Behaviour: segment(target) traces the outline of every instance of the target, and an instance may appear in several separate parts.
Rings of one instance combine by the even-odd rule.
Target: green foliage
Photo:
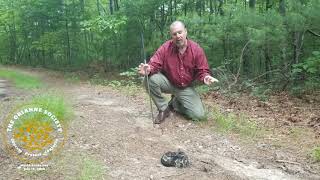
[[[124,72],[120,73],[120,76],[124,76],[130,78],[135,78],[137,75],[137,68],[130,68],[129,70]]]
[[[204,94],[209,92],[211,89],[209,86],[205,85],[201,85],[196,87],[196,91],[200,94]]]
[[[35,97],[22,103],[21,103],[16,107],[18,111],[29,108],[42,108],[43,111],[48,111],[52,113],[58,120],[62,125],[67,125],[67,123],[71,120],[73,116],[73,112],[71,106],[66,102],[65,101],[63,97],[58,95],[57,93],[49,93],[47,94],[42,94]],[[52,122],[52,121],[49,116],[46,115],[42,113],[27,113],[17,120],[14,125],[15,128],[18,128],[27,123],[38,124],[38,125],[43,124],[47,122]]]
[[[103,179],[104,173],[104,167],[102,163],[92,158],[84,157],[86,158],[82,159],[81,168],[81,172],[79,178],[79,179],[83,180],[96,179]]]
[[[110,32],[116,34],[120,32],[122,27],[123,26],[125,25],[127,20],[126,16],[119,16],[117,17],[113,16],[109,16],[106,18],[98,18],[96,21],[97,24],[100,30],[100,31],[105,32]]]
[[[243,115],[236,115],[232,113],[225,114],[225,113],[220,112],[217,108],[213,108],[209,113],[209,117],[213,119],[216,124],[218,129],[222,131],[222,132],[231,133],[231,132],[239,134],[245,137],[254,137],[260,132],[255,122],[249,119]]]
[[[306,59],[305,62],[301,63],[300,63],[293,65],[294,69],[293,68],[293,73],[301,73],[303,72],[311,76],[315,75],[319,75],[320,73],[320,51],[314,51],[313,54],[313,56]]]
[[[36,105],[51,112],[59,119],[60,123],[66,123],[72,119],[73,115],[74,114],[71,106],[62,96],[57,93],[52,92],[50,93],[49,91],[49,93],[36,96],[37,97],[34,97],[29,101],[24,104],[27,104]]]
[[[260,100],[263,101],[267,101],[269,98],[269,94],[270,96],[271,91],[270,87],[265,86],[261,85],[263,86],[256,86],[258,87],[252,86],[251,93],[251,95],[256,97]]]
[[[17,71],[1,68],[0,69],[0,78],[4,78],[9,80],[12,81],[17,88],[28,89],[40,88],[42,86],[42,82],[36,77],[22,73]]]
[[[131,68],[127,71],[123,72],[119,74],[120,76],[125,78],[125,79],[128,83],[126,84],[139,85],[141,84],[141,80],[143,77],[137,73],[138,69],[136,68]]]
[[[108,86],[115,88],[122,86],[121,82],[116,80],[110,80],[112,81],[108,82]]]
[[[305,84],[308,88],[315,89],[320,88],[320,52],[318,51],[314,51],[312,56],[308,58],[303,62],[302,63],[294,64],[293,67],[292,74],[296,81],[304,81],[301,83],[305,83]]]
[[[320,147],[315,147],[312,151],[311,155],[313,159],[314,158],[316,161],[320,161]]]

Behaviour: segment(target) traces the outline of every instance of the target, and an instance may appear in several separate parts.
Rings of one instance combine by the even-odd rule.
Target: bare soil
[[[74,84],[65,82],[62,75],[58,73],[41,70],[35,72],[27,71],[42,78],[49,86],[38,90],[24,91],[15,89],[11,86],[7,87],[6,96],[1,98],[1,121],[13,105],[17,102],[35,95],[51,91],[56,91],[62,94],[72,106],[75,114],[67,129],[67,141],[62,151],[56,158],[49,162],[50,166],[46,171],[30,172],[17,169],[19,162],[10,156],[2,149],[4,144],[0,143],[0,179],[158,179],[314,179],[320,179],[320,164],[312,159],[308,153],[315,145],[319,144],[319,102],[313,95],[309,100],[301,99],[294,99],[285,94],[274,96],[267,102],[262,102],[248,95],[242,95],[235,98],[226,97],[216,92],[204,95],[203,99],[208,107],[217,106],[224,112],[228,113],[243,114],[257,121],[260,127],[267,129],[267,133],[257,138],[244,138],[235,133],[224,134],[217,130],[213,121],[202,123],[189,121],[174,113],[161,125],[153,126],[150,116],[149,103],[143,90],[135,96],[130,96],[109,87],[93,85],[87,82],[82,82]],[[189,157],[191,164],[188,168],[165,167],[161,165],[160,158],[166,151],[175,151],[179,149],[183,150]],[[85,172],[89,168],[93,175],[89,176]]]

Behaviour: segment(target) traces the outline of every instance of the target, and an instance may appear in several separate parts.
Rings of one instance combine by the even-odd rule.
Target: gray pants
[[[193,87],[187,87],[183,89],[178,88],[173,86],[167,78],[161,73],[157,73],[149,77],[149,82],[151,97],[153,101],[159,110],[163,111],[169,106],[166,100],[161,93],[165,93],[174,95],[173,104],[174,110],[194,120],[200,120],[205,119],[205,114],[202,102],[199,95]],[[144,82],[145,87],[147,85],[146,80]]]

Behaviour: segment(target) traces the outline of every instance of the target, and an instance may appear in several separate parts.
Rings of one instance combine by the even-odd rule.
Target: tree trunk
[[[99,0],[96,0],[97,9],[99,17],[101,14],[100,9],[100,5]]]
[[[248,76],[250,74],[249,70],[250,72],[249,65],[249,58],[248,53],[246,53],[248,50],[248,46],[250,42],[250,40],[248,40],[244,46],[241,53],[239,65],[238,71],[236,77],[237,80],[240,76],[241,68],[242,65],[242,74],[245,74],[243,75]]]
[[[200,0],[196,1],[196,9],[197,13],[201,18],[202,14],[202,10],[201,5],[202,7],[201,3],[202,4],[201,0],[199,1]]]
[[[177,0],[174,0],[174,14],[176,18],[177,15]]]
[[[11,15],[12,17],[12,23],[13,24],[9,25],[9,38],[10,36],[9,45],[10,49],[9,50],[9,60],[14,63],[18,63],[17,60],[16,56],[17,52],[17,41],[16,30],[15,19],[15,15],[13,11]]]
[[[112,64],[110,63],[108,55],[110,53],[106,53],[108,52],[108,45],[111,43],[105,40],[103,42],[103,54],[104,66],[102,70],[103,72],[107,72],[110,68],[111,70],[111,66]],[[102,71],[100,70],[99,70],[100,72]]]
[[[267,43],[265,46],[264,52],[265,60],[265,72],[269,72],[271,69],[271,59],[269,53],[269,48]],[[268,79],[269,81],[270,76],[269,78],[269,73],[266,73],[265,77],[267,81]]]
[[[249,0],[249,8],[254,9],[255,9],[256,0]]]
[[[46,68],[46,55],[44,46],[46,45],[42,44],[42,48],[41,52],[42,58],[42,67]]]
[[[69,8],[65,7],[66,11],[65,9],[65,24],[66,36],[67,44],[66,57],[68,64],[71,65],[71,46],[70,39],[69,30],[68,23],[69,25],[68,16],[68,11],[67,9]]]
[[[270,2],[270,0],[266,0],[266,11],[268,11],[272,6]]]
[[[9,48],[10,46],[9,53],[9,60],[14,63],[16,64],[17,63],[16,54],[17,47],[16,38],[16,31],[14,21],[13,23],[9,29],[10,29],[10,35]]]
[[[300,57],[303,44],[304,36],[305,32],[294,32],[294,40],[293,47],[294,45],[293,59],[293,63],[297,64],[298,62],[299,64],[299,59]]]
[[[172,7],[173,0],[169,0],[169,6],[170,18],[170,22],[174,21],[173,20],[173,5]]]
[[[80,11],[83,12],[85,11],[84,7],[85,9],[84,0],[79,0],[80,4],[80,9],[81,7]]]
[[[165,11],[165,6],[166,5],[162,4],[161,9],[161,20],[160,24],[161,38],[164,38],[164,27],[166,22]]]
[[[86,60],[90,59],[89,58],[88,55],[89,57],[88,53],[89,49],[88,51],[89,47],[88,49],[88,34],[87,30],[84,30],[83,38],[84,40],[85,56]],[[85,7],[84,0],[80,0],[81,13],[82,15],[81,21],[85,20]]]
[[[218,15],[217,11],[218,12],[217,0],[214,0],[214,9],[215,15]]]
[[[120,9],[118,0],[114,0],[114,5],[115,11],[118,11]]]
[[[213,2],[212,1],[214,0],[210,0],[209,3],[210,15],[212,15],[214,11],[213,10]]]
[[[223,7],[222,9],[223,5],[223,0],[218,0],[219,2],[218,10],[220,15],[223,16],[224,14]]]
[[[113,0],[109,0],[109,4],[110,14],[112,15],[114,11],[114,9]]]
[[[286,0],[280,0],[279,3],[279,10],[280,14],[284,16],[286,12],[285,1]]]

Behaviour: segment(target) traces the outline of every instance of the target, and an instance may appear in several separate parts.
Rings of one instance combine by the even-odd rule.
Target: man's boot
[[[160,124],[161,123],[168,117],[169,117],[170,113],[170,108],[168,107],[163,111],[159,111],[159,114],[157,116],[157,118],[156,118],[154,123],[156,124]]]

